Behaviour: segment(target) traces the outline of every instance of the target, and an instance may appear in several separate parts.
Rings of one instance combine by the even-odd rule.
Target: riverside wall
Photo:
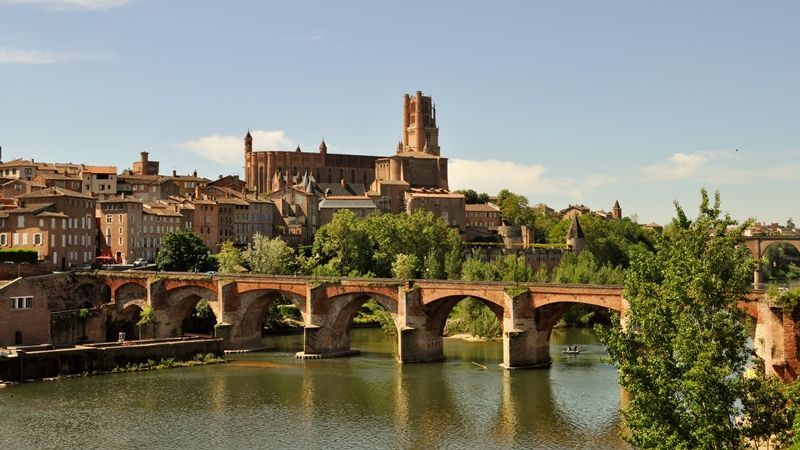
[[[180,361],[192,360],[197,354],[206,354],[211,353],[217,356],[223,356],[222,339],[194,338],[173,338],[120,343],[114,342],[82,345],[66,348],[52,348],[52,346],[38,346],[27,349],[16,349],[14,353],[0,357],[0,380],[15,382],[96,372],[107,372],[119,367],[170,358]]]

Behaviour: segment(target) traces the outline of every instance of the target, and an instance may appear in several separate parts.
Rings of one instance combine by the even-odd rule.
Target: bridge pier
[[[397,359],[403,363],[425,362],[438,361],[444,359],[443,350],[443,336],[439,333],[431,330],[429,316],[423,307],[419,289],[410,289],[408,283],[399,289],[398,294],[398,354]]]
[[[503,360],[502,367],[509,370],[518,369],[548,367],[551,363],[549,348],[549,330],[541,331],[537,328],[536,317],[530,299],[531,293],[527,291],[513,297],[506,292],[503,322]]]
[[[348,319],[352,319],[349,310],[355,307],[356,311],[360,305],[354,305],[350,297],[346,300],[342,299],[335,303],[326,297],[324,286],[308,287],[306,298],[306,309],[308,313],[304,330],[304,342],[303,351],[296,354],[297,358],[310,359],[329,358],[349,356],[359,353],[350,349],[349,328],[350,323]]]

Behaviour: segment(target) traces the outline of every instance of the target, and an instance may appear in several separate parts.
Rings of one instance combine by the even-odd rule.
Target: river
[[[552,340],[553,365],[550,369],[506,371],[498,366],[502,359],[502,343],[445,340],[445,362],[401,365],[392,359],[392,341],[376,329],[353,329],[350,344],[363,353],[355,358],[297,361],[292,355],[303,346],[301,335],[275,336],[264,339],[275,351],[233,356],[228,364],[75,378],[21,384],[0,389],[0,448],[325,448],[453,448],[462,449],[513,448],[554,449],[585,448],[602,449],[627,448],[620,438],[620,394],[614,367],[603,362],[604,351],[591,329],[554,330]],[[567,344],[579,344],[583,352],[577,356],[562,355],[560,349]]]

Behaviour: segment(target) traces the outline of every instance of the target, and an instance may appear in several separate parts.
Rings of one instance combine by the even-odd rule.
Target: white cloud
[[[73,61],[92,60],[109,60],[113,58],[113,55],[109,53],[93,53],[65,52],[46,50],[16,49],[0,48],[0,64],[17,64],[21,65],[28,64],[49,64]]]
[[[671,156],[667,162],[644,167],[643,170],[648,179],[656,181],[668,181],[691,177],[697,175],[712,158],[712,154],[705,152],[696,152],[691,154],[681,153],[676,153]]]
[[[448,173],[449,177],[449,184],[451,189],[470,189],[491,194],[495,194],[504,189],[530,196],[534,194],[564,194],[580,199],[586,193],[594,189],[616,182],[618,178],[605,174],[597,174],[577,180],[571,177],[550,177],[545,175],[546,167],[540,164],[527,165],[510,161],[488,160],[479,161],[474,160],[451,159],[449,163]]]
[[[180,148],[187,150],[212,161],[229,166],[241,166],[243,162],[243,155],[244,147],[243,136],[221,135],[213,135],[194,140],[186,141],[176,145]],[[268,150],[290,150],[296,146],[297,142],[289,139],[282,130],[271,131],[265,130],[256,130],[250,132],[253,139],[253,148],[257,151],[261,149]]]
[[[128,5],[131,0],[0,0],[0,4],[4,3],[9,4],[38,5],[53,9],[62,10],[76,9],[91,10],[103,10]]]
[[[690,178],[701,182],[725,184],[745,184],[759,181],[780,180],[800,180],[800,168],[797,164],[790,162],[778,165],[767,166],[762,163],[754,164],[752,160],[735,150],[716,150],[714,151],[699,151],[692,153],[676,153],[663,163],[645,166],[641,170],[644,175],[643,180],[647,182],[661,182],[672,181]]]

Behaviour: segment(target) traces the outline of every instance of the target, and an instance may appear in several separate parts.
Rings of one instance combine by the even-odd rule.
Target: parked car
[[[151,262],[144,258],[139,258],[133,262],[133,266],[136,267],[141,267],[150,264],[150,263]]]

